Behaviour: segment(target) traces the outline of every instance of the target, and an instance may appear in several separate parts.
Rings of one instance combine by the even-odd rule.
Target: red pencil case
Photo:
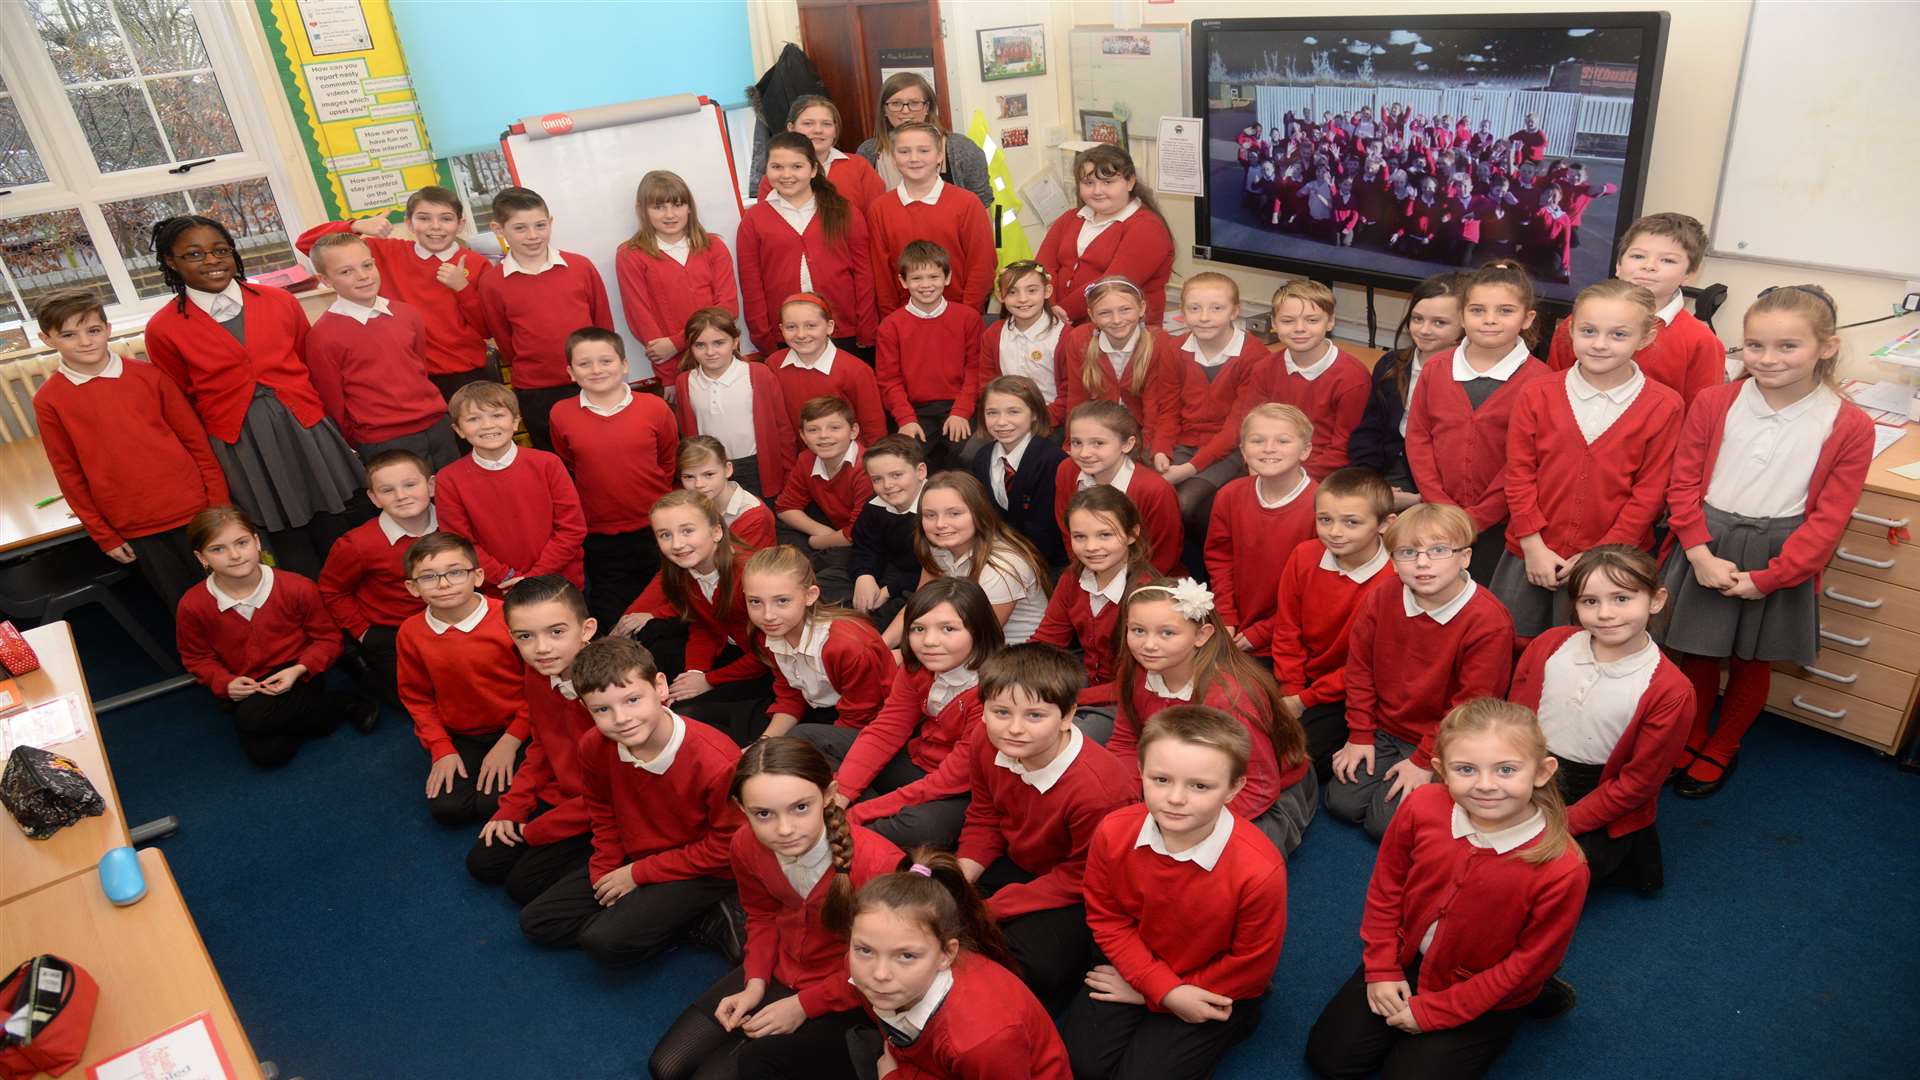
[[[9,675],[20,676],[39,669],[40,665],[38,658],[32,647],[10,621],[0,621],[0,665]]]
[[[23,1040],[10,1033],[0,1043],[0,1076],[10,1080],[28,1080],[42,1072],[59,1077],[82,1059],[99,993],[97,983],[80,966],[48,954],[23,961],[0,987],[0,1000],[11,1017],[25,1011],[29,1018],[29,1031]]]

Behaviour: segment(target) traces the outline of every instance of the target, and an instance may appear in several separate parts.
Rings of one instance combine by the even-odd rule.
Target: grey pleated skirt
[[[1532,584],[1527,577],[1524,557],[1504,550],[1487,587],[1506,607],[1513,621],[1516,637],[1535,637],[1556,626],[1570,625],[1574,619],[1571,600],[1565,588],[1546,589]]]
[[[303,427],[267,385],[257,383],[237,441],[231,444],[212,438],[212,449],[226,477],[232,499],[264,532],[277,532],[306,525],[319,513],[337,513],[347,508],[366,486],[363,467],[331,419],[323,418],[311,427]]]
[[[1274,804],[1252,822],[1276,847],[1284,857],[1290,854],[1302,841],[1304,833],[1313,820],[1319,804],[1319,786],[1315,772],[1309,767],[1302,779],[1279,794]]]
[[[1676,543],[1660,572],[1670,598],[1655,627],[1655,636],[1667,649],[1698,656],[1806,664],[1815,661],[1819,640],[1818,592],[1812,579],[1757,600],[1734,599],[1700,585],[1683,550]],[[1707,505],[1704,509],[1712,553],[1735,564],[1742,571],[1762,570],[1801,524],[1803,516],[1763,519],[1735,515]]]

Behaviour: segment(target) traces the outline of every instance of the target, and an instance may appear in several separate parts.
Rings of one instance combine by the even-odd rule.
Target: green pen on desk
[[[61,494],[57,494],[43,499],[34,504],[35,509],[45,508],[65,497]]]

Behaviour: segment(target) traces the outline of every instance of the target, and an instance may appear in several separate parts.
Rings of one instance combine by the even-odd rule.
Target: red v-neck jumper
[[[1117,378],[1104,351],[1096,357],[1103,388],[1097,395],[1090,390],[1084,375],[1087,351],[1097,329],[1091,323],[1078,325],[1063,333],[1057,346],[1055,374],[1058,399],[1065,402],[1065,412],[1070,416],[1072,409],[1089,400],[1115,401],[1126,407],[1141,425],[1142,456],[1149,459],[1157,453],[1171,454],[1181,433],[1182,365],[1188,363],[1184,354],[1178,352],[1169,335],[1143,327],[1152,340],[1148,375],[1140,393],[1132,391],[1130,377],[1124,384]]]
[[[745,979],[776,980],[794,990],[807,1018],[860,1008],[862,997],[847,979],[848,939],[823,926],[823,911],[837,871],[831,869],[805,897],[800,896],[783,872],[777,855],[758,840],[751,828],[735,829],[730,842],[730,862],[747,920],[744,966]],[[852,865],[848,878],[854,892],[874,878],[895,872],[903,854],[892,842],[863,826],[851,825]]]
[[[480,468],[469,453],[435,473],[436,506],[442,530],[468,537],[474,544],[489,587],[496,588],[511,577],[562,574],[577,587],[583,587],[583,544],[588,528],[576,488],[559,457],[551,453],[519,446],[513,463],[501,471]]]
[[[1365,592],[1350,629],[1346,679],[1348,743],[1372,746],[1377,728],[1416,746],[1412,759],[1421,769],[1430,769],[1438,723],[1453,707],[1475,698],[1504,696],[1511,673],[1514,634],[1511,617],[1491,591],[1479,585],[1463,609],[1443,625],[1423,613],[1406,616],[1403,588],[1385,586]]]
[[[546,677],[528,667],[524,672],[523,691],[527,703],[529,736],[521,763],[512,776],[508,792],[500,798],[493,820],[519,823],[524,841],[540,846],[586,833],[591,826],[578,759],[580,742],[585,734],[599,735],[584,705],[561,694]],[[530,820],[537,801],[550,807],[546,812]]]
[[[1199,703],[1229,713],[1247,729],[1253,748],[1246,772],[1246,786],[1229,804],[1235,813],[1252,822],[1268,810],[1282,792],[1305,778],[1311,765],[1305,756],[1291,766],[1281,767],[1268,728],[1272,718],[1260,716],[1261,701],[1232,679],[1224,676],[1213,678]],[[1139,736],[1145,724],[1166,707],[1197,703],[1162,696],[1146,688],[1146,670],[1136,668],[1131,685],[1131,711],[1123,701],[1107,748],[1137,779],[1139,767],[1137,749]]]
[[[885,702],[899,668],[881,634],[865,618],[841,617],[830,620],[821,660],[831,686],[839,693],[835,726],[861,728],[870,722]],[[808,706],[801,691],[793,687],[766,646],[764,633],[755,632],[755,644],[772,676],[774,701],[768,712],[769,717],[782,714],[804,719]]]
[[[1118,623],[1119,602],[1106,603],[1097,615],[1092,612],[1090,595],[1081,585],[1079,572],[1070,566],[1058,579],[1041,622],[1030,641],[1065,648],[1080,646],[1087,669],[1089,686],[1080,696],[1079,705],[1109,705],[1118,697],[1113,682],[1115,672],[1114,635]],[[1128,592],[1149,580],[1150,575],[1135,575],[1127,586]]]
[[[424,355],[425,324],[418,314],[403,302],[389,301],[391,315],[375,316],[364,324],[345,314],[328,311],[315,320],[308,334],[307,355],[311,379],[329,416],[333,418],[349,443],[357,448],[422,432],[446,417],[446,403],[439,390],[427,377]]]
[[[627,407],[610,417],[589,410],[575,397],[563,398],[550,409],[550,434],[553,450],[574,478],[588,532],[605,535],[649,530],[652,504],[678,486],[676,460],[679,437],[674,413],[662,399],[649,393],[635,393]]]
[[[1055,300],[1075,323],[1087,323],[1085,289],[1108,276],[1121,276],[1139,287],[1146,301],[1148,325],[1159,327],[1165,315],[1167,286],[1171,273],[1174,253],[1171,234],[1162,216],[1143,205],[1125,220],[1108,225],[1088,244],[1084,254],[1078,251],[1079,234],[1086,223],[1078,211],[1062,215],[1051,225],[1035,258],[1047,271],[1052,281]]]
[[[603,280],[592,262],[584,255],[561,250],[565,264],[553,266],[537,274],[490,272],[481,279],[481,297],[488,325],[516,389],[528,390],[570,385],[564,342],[575,331],[589,325],[611,331],[615,326]]]
[[[761,474],[763,492],[775,495],[784,487],[787,473],[792,466],[799,444],[793,421],[794,412],[789,412],[779,376],[764,363],[742,361],[748,364],[748,374],[752,395],[752,418],[756,446],[755,459]],[[671,380],[675,402],[675,412],[683,438],[703,434],[698,413],[689,397],[688,386],[692,371],[680,371]]]
[[[467,270],[469,283],[457,292],[439,282],[437,274],[442,261],[434,255],[422,260],[414,250],[414,240],[362,235],[380,273],[380,295],[413,306],[425,324],[426,340],[423,352],[429,373],[452,374],[473,371],[486,365],[488,329],[480,296],[480,280],[495,269],[483,255],[458,245],[455,254],[447,263]],[[315,242],[323,235],[352,232],[352,221],[324,223],[300,235],[294,245],[303,254],[309,254]]]
[[[876,775],[905,747],[913,765],[930,774],[940,769],[963,739],[980,726],[982,706],[975,688],[955,695],[936,716],[927,717],[923,710],[935,676],[924,668],[912,672],[903,668],[897,676],[882,708],[858,735],[836,773],[842,795],[856,802]],[[965,790],[965,775],[959,777],[961,786],[950,794]]]
[[[418,538],[403,534],[397,541],[389,542],[376,517],[344,533],[329,549],[317,585],[336,626],[357,639],[374,625],[396,628],[426,607],[424,601],[412,595],[406,587],[405,557]]]
[[[1508,510],[1505,489],[1507,434],[1512,412],[1526,383],[1550,374],[1545,365],[1531,357],[1475,410],[1453,373],[1451,350],[1429,357],[1409,403],[1406,448],[1409,465],[1424,501],[1457,505],[1469,514],[1477,530],[1483,531],[1506,520]]]
[[[1174,488],[1149,465],[1137,462],[1125,492],[1139,510],[1151,549],[1151,563],[1160,573],[1171,576],[1181,569],[1184,543],[1184,525]],[[1062,536],[1068,535],[1066,510],[1082,475],[1078,465],[1068,457],[1057,466],[1055,489],[1055,514]]]
[[[1304,707],[1344,700],[1346,693],[1346,669],[1353,618],[1364,597],[1374,588],[1398,588],[1401,584],[1389,565],[1361,584],[1338,572],[1322,569],[1319,562],[1327,550],[1317,537],[1299,543],[1287,560],[1277,587],[1277,606],[1272,622],[1271,652],[1275,676],[1285,695],[1300,697]]]
[[[1332,365],[1312,381],[1286,370],[1283,350],[1275,350],[1272,362],[1258,370],[1252,404],[1242,397],[1243,409],[1237,409],[1229,423],[1237,438],[1239,425],[1254,402],[1276,401],[1294,405],[1305,413],[1314,426],[1310,454],[1304,466],[1316,481],[1348,463],[1348,445],[1352,433],[1362,419],[1372,387],[1371,374],[1362,362],[1340,349]]]
[[[246,344],[241,344],[228,330],[190,301],[167,302],[149,318],[144,337],[150,361],[184,390],[209,434],[227,444],[237,443],[257,384],[266,384],[302,427],[312,427],[326,416],[304,359],[310,323],[298,300],[284,290],[242,282],[241,286]]]
[[[1588,444],[1571,409],[1565,373],[1532,380],[1522,388],[1509,425],[1505,484],[1510,518],[1504,538],[1507,551],[1521,556],[1520,538],[1538,534],[1549,549],[1567,559],[1601,544],[1624,544],[1645,549],[1651,546],[1653,525],[1665,505],[1667,484],[1683,415],[1679,394],[1649,379],[1623,414],[1592,444]]]
[[[588,863],[589,879],[595,882],[629,863],[637,886],[705,877],[729,879],[733,872],[729,854],[734,833],[746,823],[728,793],[740,751],[728,736],[697,720],[681,716],[686,732],[670,766],[658,775],[619,758],[619,745],[595,729],[583,733],[578,740],[578,757],[594,849]]]
[[[965,188],[946,183],[935,205],[918,202],[902,205],[896,189],[874,199],[866,209],[870,255],[878,318],[882,319],[907,301],[900,281],[899,258],[909,242],[923,239],[938,244],[948,255],[952,274],[944,294],[949,300],[982,311],[993,286],[996,253],[992,228],[984,206]]]
[[[1266,651],[1272,641],[1274,616],[1278,605],[1278,588],[1289,557],[1302,542],[1315,538],[1315,500],[1317,485],[1310,477],[1300,494],[1280,508],[1269,509],[1260,504],[1257,477],[1242,476],[1221,487],[1213,505],[1203,553],[1218,611],[1226,624],[1247,637],[1256,653]]]
[[[886,416],[874,370],[857,358],[843,351],[836,352],[831,371],[824,375],[813,369],[784,364],[790,350],[783,348],[768,357],[765,363],[779,381],[794,441],[788,460],[804,450],[799,438],[802,427],[800,416],[807,402],[817,397],[832,395],[841,397],[852,407],[859,430],[855,441],[865,445],[877,440],[887,432]],[[763,459],[769,448],[761,447],[759,451]],[[770,486],[766,493],[775,494]]]
[[[800,264],[804,256],[813,292],[828,302],[837,333],[866,345],[874,343],[877,326],[873,265],[869,252],[870,237],[863,206],[852,206],[840,241],[829,241],[817,210],[802,234],[795,231],[774,207],[762,201],[747,209],[735,238],[739,251],[740,286],[747,328],[756,349],[764,354],[781,347],[780,304],[801,290]]]
[[[616,253],[615,270],[627,327],[642,344],[664,337],[671,341],[676,354],[663,361],[651,361],[654,374],[663,384],[669,382],[685,347],[684,330],[687,319],[697,309],[718,306],[738,316],[740,308],[732,255],[719,236],[709,234],[706,248],[690,255],[684,266],[667,254],[652,256],[623,243]]]
[[[979,311],[949,301],[939,317],[923,318],[902,306],[880,323],[876,353],[876,374],[884,404],[897,427],[918,422],[916,408],[923,402],[951,400],[950,415],[971,421],[979,391],[977,358],[984,329]],[[940,433],[927,431],[929,439]],[[866,436],[869,443],[879,436]]]
[[[684,618],[690,624],[685,656],[686,670],[705,672],[709,683],[713,685],[756,678],[764,674],[763,664],[750,646],[755,632],[747,616],[739,567],[750,554],[750,549],[735,552],[735,564],[726,618],[722,619],[714,603],[703,594],[696,582],[688,581],[689,612],[680,612],[668,599],[664,590],[664,573],[658,574],[628,608],[626,613],[645,613],[657,618]],[[714,661],[730,642],[739,646],[742,654],[722,667],[713,668]]]
[[[524,666],[511,639],[499,602],[490,602],[481,622],[471,632],[452,628],[437,634],[426,624],[426,613],[419,613],[402,623],[396,641],[398,694],[413,723],[415,735],[433,762],[456,751],[450,734],[495,735],[504,731],[525,743],[530,731]]]
[[[1188,333],[1175,336],[1172,343],[1181,361],[1181,430],[1176,443],[1198,447],[1189,463],[1202,472],[1239,447],[1239,417],[1259,401],[1252,395],[1260,381],[1260,372],[1276,354],[1269,351],[1266,344],[1251,334],[1245,335],[1241,350],[1225,361],[1210,381],[1204,369],[1183,346],[1192,336]]]

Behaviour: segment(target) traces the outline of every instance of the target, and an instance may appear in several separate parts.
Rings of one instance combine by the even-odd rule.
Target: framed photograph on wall
[[[982,82],[1000,81],[1046,74],[1044,26],[1030,25],[977,30]]]
[[[1087,141],[1104,143],[1126,150],[1128,143],[1127,123],[1116,118],[1112,111],[1081,109],[1079,113],[1081,138]]]

